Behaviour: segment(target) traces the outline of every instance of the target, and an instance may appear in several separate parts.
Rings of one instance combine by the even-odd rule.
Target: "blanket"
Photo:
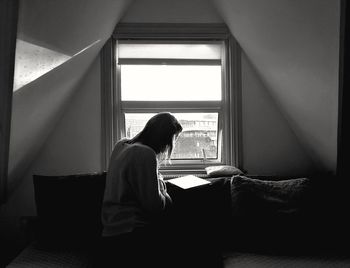
[[[310,179],[306,178],[301,178],[284,180],[272,181],[250,178],[242,175],[232,176],[230,183],[232,224],[230,230],[231,241],[235,241],[236,250],[245,250],[254,251],[259,250],[276,252],[293,248],[299,249],[300,240],[306,230],[304,216],[304,208],[307,202]]]
[[[307,195],[307,190],[309,189],[310,181],[308,178],[301,178],[282,180],[270,181],[251,178],[240,175],[236,175],[231,178],[231,198],[232,212],[234,216],[243,213],[263,212],[266,216],[266,213],[296,213],[300,207],[304,202]]]

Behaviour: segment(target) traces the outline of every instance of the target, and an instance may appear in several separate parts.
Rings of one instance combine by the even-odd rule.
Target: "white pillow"
[[[218,166],[209,166],[205,168],[205,169],[207,173],[210,177],[231,176],[236,175],[240,175],[244,174],[241,170],[236,167],[228,165],[220,165]]]

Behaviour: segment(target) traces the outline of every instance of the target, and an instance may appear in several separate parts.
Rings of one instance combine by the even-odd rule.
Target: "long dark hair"
[[[173,142],[174,136],[178,135],[182,130],[182,126],[178,121],[171,113],[167,112],[162,112],[153,116],[146,124],[142,131],[138,133],[135,137],[129,140],[129,144],[130,143],[140,142],[150,147],[154,150],[157,155],[166,152],[169,158],[171,154],[173,149]]]

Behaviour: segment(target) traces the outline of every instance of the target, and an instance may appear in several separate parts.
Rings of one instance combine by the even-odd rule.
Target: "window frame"
[[[194,112],[200,108],[202,112],[218,112],[218,157],[220,161],[198,159],[181,161],[182,160],[172,160],[172,165],[160,166],[161,172],[168,173],[203,173],[205,166],[223,164],[241,167],[240,147],[241,115],[240,49],[225,24],[118,24],[112,36],[106,43],[101,53],[101,77],[102,89],[101,93],[102,103],[102,166],[107,170],[109,157],[113,149],[114,143],[125,135],[124,112],[147,112],[152,113],[166,110],[172,112]],[[134,42],[142,42],[146,40],[152,42],[170,42],[175,43],[218,42],[222,42],[224,49],[222,60],[222,97],[221,101],[155,101],[149,108],[149,101],[121,101],[121,90],[117,90],[120,83],[120,69],[117,63],[117,48],[118,40],[130,40]],[[178,109],[181,102],[181,111]],[[142,60],[137,59],[139,64]]]

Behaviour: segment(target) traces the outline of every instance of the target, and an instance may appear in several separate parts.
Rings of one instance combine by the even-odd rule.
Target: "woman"
[[[158,171],[158,159],[165,154],[169,159],[177,137],[182,130],[182,127],[176,118],[170,113],[164,112],[155,115],[148,121],[143,130],[132,139],[123,139],[117,142],[112,153],[107,174],[105,191],[102,209],[103,236],[103,259],[107,267],[112,267],[112,263],[121,267],[134,267],[139,262],[146,264],[159,265],[166,259],[166,239],[162,223],[162,217],[172,201],[167,191],[166,185]],[[156,245],[155,249],[152,245]]]

